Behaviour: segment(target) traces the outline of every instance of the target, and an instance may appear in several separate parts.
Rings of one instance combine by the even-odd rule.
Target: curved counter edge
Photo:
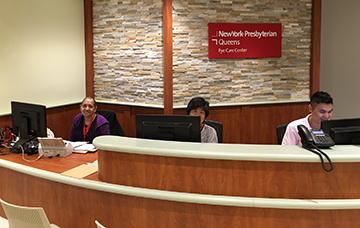
[[[175,192],[150,189],[131,187],[83,179],[78,179],[47,171],[34,168],[8,161],[0,159],[0,166],[11,170],[33,176],[35,177],[79,187],[100,191],[118,194],[153,199],[189,203],[228,206],[241,207],[267,208],[280,209],[297,209],[320,210],[333,210],[356,209],[360,209],[360,199],[339,200],[335,199],[331,200],[326,200],[306,199],[307,200],[298,199],[260,198],[248,197],[237,197],[214,195],[199,194]]]
[[[320,158],[315,154],[299,146],[266,145],[248,144],[222,144],[202,143],[180,142],[142,139],[108,135],[106,136],[100,136],[94,139],[93,143],[98,149],[121,152],[138,154],[190,158],[200,158],[207,159],[230,160],[257,161],[286,162],[320,162]],[[322,149],[328,155],[333,162],[360,162],[360,147],[351,145],[341,145],[332,147],[328,149]]]

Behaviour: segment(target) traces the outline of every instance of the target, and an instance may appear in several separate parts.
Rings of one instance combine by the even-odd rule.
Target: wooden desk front
[[[22,162],[21,155],[12,154],[1,157],[0,162],[0,197],[12,203],[30,206],[43,206],[51,222],[56,224],[63,228],[86,227],[95,227],[94,220],[97,219],[107,227],[238,227],[356,227],[360,225],[359,216],[360,201],[353,196],[358,196],[356,190],[359,180],[351,180],[354,184],[355,194],[343,197],[344,201],[301,200],[293,193],[294,199],[260,198],[255,194],[273,194],[279,191],[283,195],[291,178],[284,173],[280,162],[271,161],[265,156],[262,161],[249,160],[244,162],[262,162],[272,164],[268,166],[255,165],[251,167],[264,175],[268,173],[266,179],[279,181],[276,186],[267,193],[263,188],[268,188],[270,184],[256,185],[262,181],[254,180],[251,184],[243,183],[245,190],[239,188],[232,193],[228,190],[234,186],[227,179],[223,170],[213,180],[224,179],[223,183],[210,185],[217,186],[206,190],[210,183],[205,183],[210,176],[206,172],[217,173],[206,167],[196,178],[204,177],[204,181],[198,184],[201,190],[184,190],[183,193],[144,188],[136,188],[129,186],[105,183],[97,180],[96,174],[86,179],[78,179],[64,176],[59,173],[87,162],[93,162],[98,154],[90,154],[84,155],[74,154],[66,158],[43,158],[33,163]],[[138,160],[133,160],[133,166],[126,168],[130,170],[123,173],[117,172],[118,175],[134,175],[133,181],[137,184],[163,183],[163,188],[176,188],[181,185],[170,186],[171,175],[165,175],[163,181],[143,181],[142,172],[151,168],[153,173],[163,174],[179,165],[179,157],[171,156],[172,168],[158,164],[165,169],[155,169],[153,165],[157,162],[148,161],[152,164],[149,166],[146,159],[141,162],[145,166],[140,173]],[[335,171],[339,164],[344,163],[344,168],[338,168],[349,174],[349,180],[354,177],[351,170],[347,172],[345,166],[352,164],[344,161],[344,157],[333,154]],[[127,144],[122,145],[135,153],[141,151],[141,141],[136,140],[137,145],[133,146],[131,139],[125,138]],[[315,162],[317,158],[305,153],[304,159],[315,159],[309,164],[318,167],[316,173],[321,177],[329,174],[321,170],[320,164]],[[121,152],[112,150],[101,151],[99,153],[99,163],[100,175],[108,152],[122,154]],[[247,175],[250,171],[248,166],[244,166],[242,172],[247,181],[251,179]],[[204,191],[223,191],[224,195],[216,195],[204,194]],[[246,197],[239,195],[255,188],[260,188]],[[348,154],[349,159],[353,159],[356,164],[360,156]],[[233,159],[228,152],[223,151],[225,160]],[[188,158],[201,159],[192,153],[185,153]],[[135,157],[129,156],[127,150],[128,166]],[[154,149],[162,151],[159,147],[147,149],[151,155]],[[115,147],[119,146],[115,138],[110,138]],[[252,155],[243,150],[242,155],[246,157]],[[255,154],[257,147],[250,146]],[[183,173],[182,177],[189,177],[188,173]],[[5,216],[4,212],[0,209],[0,215]],[[167,150],[160,141],[160,147]],[[207,164],[211,167],[212,162],[198,164]],[[300,171],[306,176],[308,171]],[[180,176],[172,180],[182,180]],[[227,168],[219,164],[218,168]],[[203,194],[196,194],[192,191],[197,191]],[[187,169],[196,167],[189,165]],[[311,205],[313,209],[305,209]],[[161,156],[153,154],[162,160]],[[265,170],[271,168],[271,173]],[[283,184],[280,178],[285,178]],[[183,180],[185,186],[188,180]],[[294,209],[295,204],[299,209]]]

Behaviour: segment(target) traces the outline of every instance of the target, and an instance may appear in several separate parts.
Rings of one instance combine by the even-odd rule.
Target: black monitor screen
[[[15,135],[19,137],[19,139],[16,145],[21,145],[26,142],[26,141],[35,137],[46,137],[47,135],[46,111],[46,107],[41,105],[18,102],[13,101],[11,102],[12,116],[12,131]]]
[[[326,133],[330,135],[336,144],[360,144],[360,118],[355,118],[351,119],[339,119],[323,121],[321,124],[321,129]]]
[[[155,139],[162,140],[182,141],[195,142],[200,142],[200,117],[196,116],[176,115],[136,115],[136,132],[137,138]]]

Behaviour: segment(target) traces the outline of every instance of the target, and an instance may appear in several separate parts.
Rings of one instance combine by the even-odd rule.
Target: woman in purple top
[[[97,104],[95,100],[91,97],[85,97],[81,104],[80,109],[81,113],[76,116],[73,121],[70,137],[70,141],[85,141],[91,143],[95,137],[102,135],[109,135],[110,133],[108,120],[104,117],[96,113]]]

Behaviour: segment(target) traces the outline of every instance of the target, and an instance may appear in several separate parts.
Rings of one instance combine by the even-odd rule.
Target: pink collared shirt
[[[310,131],[311,129],[309,122],[309,118],[311,115],[312,114],[308,114],[305,118],[300,118],[302,119],[295,120],[289,123],[287,127],[282,141],[282,145],[302,145],[300,136],[299,136],[297,128],[298,125],[305,125]]]

